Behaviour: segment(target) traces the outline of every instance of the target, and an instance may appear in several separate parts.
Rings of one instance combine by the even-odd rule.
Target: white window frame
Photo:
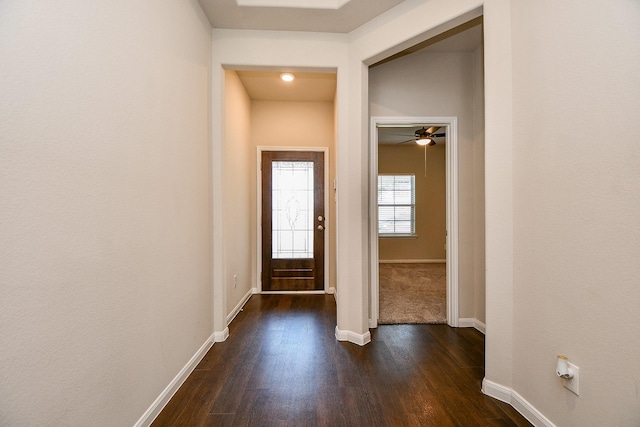
[[[380,189],[378,186],[378,197],[377,201],[378,209],[378,233],[379,237],[386,238],[410,237],[412,238],[416,237],[416,189],[415,174],[405,173],[397,173],[393,174],[387,173],[378,173],[378,184],[381,177],[385,176],[387,177],[391,176],[395,177],[402,176],[408,176],[412,177],[411,184],[411,196],[412,202],[411,204],[399,203],[381,205],[379,197],[380,195]],[[384,232],[380,230],[380,206],[388,206],[411,207],[411,232]],[[399,220],[394,215],[394,223]],[[396,191],[395,187],[393,191]]]

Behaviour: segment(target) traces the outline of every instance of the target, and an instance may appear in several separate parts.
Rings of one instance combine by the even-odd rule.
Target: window
[[[380,235],[395,236],[411,236],[415,235],[415,175],[378,175],[378,231]]]

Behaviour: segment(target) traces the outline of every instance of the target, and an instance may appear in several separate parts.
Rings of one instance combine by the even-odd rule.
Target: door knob
[[[320,231],[323,231],[324,229],[325,228],[321,225],[318,225],[317,229]]]
[[[323,216],[318,216],[318,221],[322,222],[324,220]]]

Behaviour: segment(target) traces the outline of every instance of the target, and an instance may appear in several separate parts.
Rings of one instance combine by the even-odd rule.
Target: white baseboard
[[[214,342],[224,342],[229,336],[229,328],[227,327],[222,331],[218,331],[214,332],[213,337],[214,335]]]
[[[228,326],[242,309],[253,293],[253,289],[250,289],[241,299],[237,305],[234,308],[227,316],[226,321],[227,326]]]
[[[458,327],[472,327],[484,334],[486,334],[486,325],[482,322],[477,319],[473,318],[462,318],[458,319]]]
[[[518,393],[512,389],[493,382],[484,378],[482,384],[482,392],[486,395],[506,403],[510,405],[536,427],[556,427],[554,423],[553,423],[531,404]]]
[[[212,334],[194,355],[173,379],[134,425],[134,427],[148,427],[155,419],[169,401],[204,357],[209,350],[214,344],[214,334]]]
[[[133,427],[146,427],[150,425],[195,368],[215,342],[224,342],[229,336],[229,329],[228,326],[222,331],[215,331],[209,338],[165,389]],[[241,310],[253,293],[253,290],[249,290],[234,309],[227,317],[227,325],[229,325]]]
[[[446,263],[446,259],[399,259],[395,260],[380,260],[377,262],[382,263],[392,264],[401,263]]]
[[[334,287],[329,287],[327,291],[325,292],[328,294],[334,294],[335,296],[336,292],[336,288]]]
[[[336,325],[335,332],[335,336],[338,341],[345,341],[353,343],[358,345],[363,346],[367,344],[371,341],[371,335],[369,331],[364,334],[358,334],[354,332],[350,331],[341,331]]]
[[[482,391],[484,394],[493,398],[509,404],[511,403],[512,393],[512,389],[491,381],[484,378],[482,382]]]

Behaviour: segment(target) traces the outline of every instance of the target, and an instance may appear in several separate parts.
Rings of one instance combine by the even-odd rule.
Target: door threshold
[[[263,291],[259,292],[260,294],[267,295],[275,295],[282,294],[280,295],[295,294],[300,294],[321,295],[326,294],[329,292],[322,290],[316,290],[312,291]]]

